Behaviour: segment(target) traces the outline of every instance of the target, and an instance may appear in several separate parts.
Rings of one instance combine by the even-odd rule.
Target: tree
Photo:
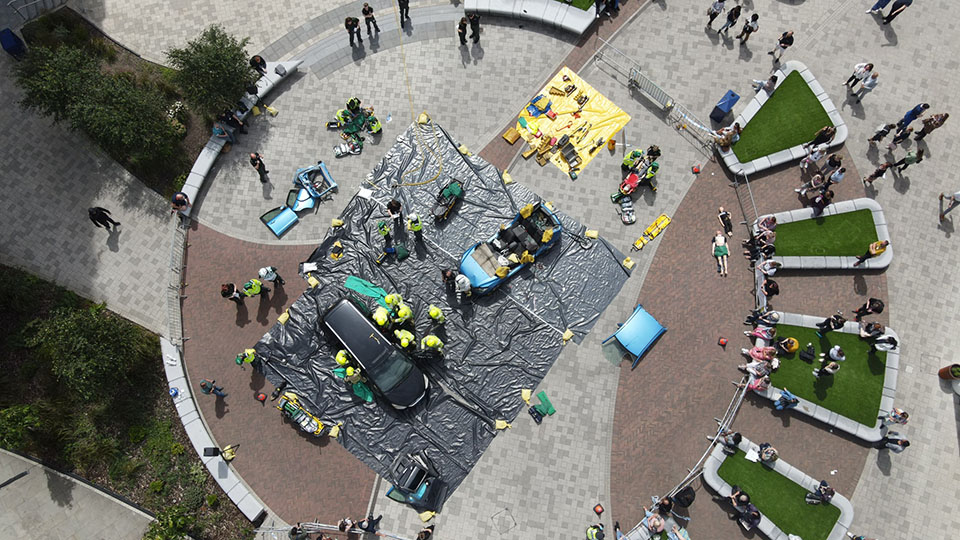
[[[165,98],[156,87],[143,87],[136,84],[130,74],[122,73],[117,75],[100,77],[84,95],[78,97],[68,110],[73,126],[84,131],[109,153],[124,156],[136,162],[168,157],[172,154],[178,140],[175,127],[166,117],[167,108]]]
[[[55,122],[67,119],[70,106],[81,96],[85,94],[102,76],[99,71],[99,60],[80,49],[66,46],[62,46],[54,50],[43,47],[32,48],[24,61],[16,66],[15,71],[18,83],[25,92],[21,105],[25,107],[35,109],[43,116],[53,116]]]
[[[86,309],[62,308],[54,311],[49,318],[36,321],[35,332],[28,341],[29,346],[36,347],[42,357],[50,362],[52,373],[72,392],[84,401],[92,401],[120,389],[122,384],[127,381],[129,372],[152,353],[150,335],[129,321],[110,315],[102,304]]]
[[[249,64],[247,54],[244,48],[249,42],[249,37],[240,40],[224,31],[219,25],[213,25],[204,30],[198,38],[189,42],[185,48],[168,50],[166,54],[172,66],[178,70],[174,79],[188,100],[199,111],[214,114],[232,105],[243,95],[245,88],[256,80],[256,73]]]

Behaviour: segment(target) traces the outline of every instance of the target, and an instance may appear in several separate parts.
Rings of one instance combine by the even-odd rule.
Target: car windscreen
[[[413,364],[402,354],[394,348],[388,356],[383,356],[377,359],[374,366],[368,366],[368,373],[371,373],[378,387],[385,392],[389,392],[407,377],[409,373],[413,368]]]

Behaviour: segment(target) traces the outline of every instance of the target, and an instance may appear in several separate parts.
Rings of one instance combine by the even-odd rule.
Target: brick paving
[[[623,523],[634,523],[643,517],[642,505],[650,505],[649,495],[664,494],[679,482],[708,446],[704,437],[715,429],[713,417],[723,413],[735,391],[730,381],[741,378],[735,366],[743,361],[739,348],[750,346],[741,321],[753,304],[753,271],[739,249],[739,240],[746,237],[744,226],[737,226],[731,245],[730,275],[724,279],[717,274],[710,242],[717,227],[717,207],[722,205],[742,220],[735,191],[724,182],[727,177],[718,164],[710,163],[688,191],[662,238],[638,301],[668,329],[635,370],[622,367],[618,386],[611,461],[612,515]],[[793,414],[775,414],[768,401],[749,395],[733,427],[752,440],[772,442],[792,464],[814,477],[827,478],[840,492],[851,496],[867,454],[867,448],[858,441],[837,433],[828,436],[824,424]],[[829,314],[838,307],[848,311],[860,305],[868,295],[887,298],[884,274],[808,273],[777,274],[782,293],[771,302],[775,308],[798,313]],[[799,208],[793,189],[800,172],[793,164],[753,179],[752,188],[760,212]],[[696,538],[735,537],[738,524],[722,519],[725,508],[709,501],[710,490],[700,488],[697,501],[691,508],[691,535]],[[862,189],[859,182],[846,180],[837,187],[837,201],[857,197]],[[721,335],[731,340],[725,350],[716,343]],[[848,169],[849,178],[857,178],[854,170]]]
[[[197,393],[198,406],[219,445],[242,443],[233,467],[269,507],[288,523],[318,519],[325,523],[333,523],[345,516],[360,516],[366,509],[375,474],[332,439],[307,436],[283,419],[270,400],[265,407],[253,398],[261,390],[269,395],[273,389],[262,376],[251,369],[242,370],[234,361],[235,355],[256,343],[277,318],[305,289],[305,283],[297,274],[297,266],[313,249],[307,246],[268,246],[250,243],[226,236],[202,225],[194,224],[189,232],[185,276],[185,298],[183,303],[184,351],[188,374],[194,389],[201,378],[214,379],[229,395],[221,400]],[[266,298],[247,299],[242,307],[220,297],[219,285],[227,280],[240,284],[256,275],[260,267],[267,264],[275,266],[287,282],[281,291],[271,285],[272,291]]]

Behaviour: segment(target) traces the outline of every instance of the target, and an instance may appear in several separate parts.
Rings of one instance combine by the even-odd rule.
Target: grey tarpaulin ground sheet
[[[424,449],[452,491],[462,482],[496,434],[492,419],[513,420],[525,407],[519,396],[522,388],[535,389],[561,353],[563,331],[570,328],[579,344],[630,276],[621,263],[625,256],[601,238],[585,249],[584,225],[556,209],[564,230],[559,243],[495,291],[461,305],[443,289],[441,269],[457,268],[461,254],[478,240],[487,240],[526,204],[540,199],[518,183],[505,186],[498,169],[476,156],[465,156],[441,126],[411,124],[366,180],[372,197],[353,196],[341,216],[346,225],[330,234],[309,258],[320,266],[315,275],[322,285],[308,290],[289,308],[289,321],[275,325],[255,346],[267,379],[276,386],[284,381],[323,422],[343,422],[340,443],[385,479],[395,457]],[[443,359],[417,360],[431,381],[427,399],[410,410],[396,411],[379,399],[367,404],[352,395],[332,373],[339,344],[324,332],[321,317],[327,307],[350,292],[342,284],[352,274],[393,292],[399,292],[415,314],[417,340],[432,331],[445,342]],[[390,222],[384,205],[393,197],[401,201],[405,216],[412,211],[423,216],[423,243],[396,227],[393,242],[405,242],[411,255],[399,263],[392,255],[378,265],[375,261],[384,246],[376,225],[380,219]],[[464,197],[445,222],[436,225],[429,217],[438,192],[453,178],[464,182]],[[430,303],[442,307],[447,317],[444,327],[433,330],[427,312]],[[334,262],[327,253],[336,239],[344,246],[344,256]],[[374,300],[360,296],[372,310]]]

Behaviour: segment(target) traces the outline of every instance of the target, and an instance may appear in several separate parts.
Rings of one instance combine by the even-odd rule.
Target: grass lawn
[[[594,9],[595,4],[594,0],[573,0],[572,2],[565,0],[556,0],[559,2],[566,4],[572,4],[573,6],[585,11],[589,9]]]
[[[798,72],[794,71],[786,78],[743,129],[739,141],[731,147],[742,164],[764,156],[810,141],[821,127],[833,125],[822,105]]]
[[[878,240],[872,213],[868,208],[836,215],[781,224],[777,226],[775,244],[776,256],[859,256],[866,252],[870,244]]]
[[[719,476],[729,484],[738,486],[749,494],[753,504],[784,533],[797,535],[806,540],[826,540],[840,516],[840,509],[831,505],[808,505],[803,501],[807,492],[804,488],[781,474],[760,464],[746,460],[743,452],[738,450],[735,455],[726,458],[719,469]]]
[[[828,350],[835,345],[839,345],[845,353],[847,360],[841,363],[840,370],[834,375],[818,379],[811,373],[817,366],[817,362],[808,363],[800,359],[798,353],[782,356],[780,368],[770,376],[772,386],[788,389],[794,394],[866,426],[873,427],[876,423],[883,386],[886,356],[886,352],[871,352],[868,343],[855,334],[830,332],[823,338],[817,337],[815,329],[785,325],[777,325],[777,337],[795,337],[804,349],[807,343],[813,343],[817,355]]]

